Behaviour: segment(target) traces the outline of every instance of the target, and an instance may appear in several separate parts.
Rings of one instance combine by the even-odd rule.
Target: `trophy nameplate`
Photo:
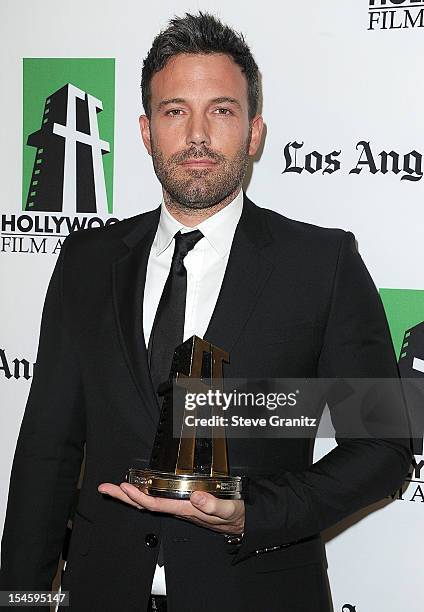
[[[225,427],[220,425],[207,428],[208,436],[202,428],[200,436],[196,427],[189,427],[184,420],[185,411],[182,399],[187,389],[199,391],[206,389],[222,388],[223,376],[223,362],[229,362],[229,353],[194,335],[175,349],[169,378],[159,386],[159,395],[164,395],[158,426],[148,468],[143,469],[131,468],[127,471],[126,480],[147,494],[154,496],[181,499],[189,499],[193,491],[205,491],[223,499],[242,499],[242,476],[232,476],[229,472]],[[179,437],[174,434],[176,422],[181,433]],[[214,405],[210,409],[212,418],[217,409]]]

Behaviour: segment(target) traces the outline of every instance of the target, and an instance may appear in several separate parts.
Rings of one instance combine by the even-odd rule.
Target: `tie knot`
[[[202,232],[199,230],[193,230],[193,231],[182,233],[179,231],[174,235],[175,241],[175,247],[174,252],[173,259],[181,262],[187,254],[203,236]]]

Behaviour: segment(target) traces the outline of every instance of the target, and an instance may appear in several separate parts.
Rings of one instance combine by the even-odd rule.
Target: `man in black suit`
[[[149,459],[160,414],[151,361],[166,340],[163,330],[173,333],[168,301],[179,301],[184,286],[184,339],[195,333],[231,354],[223,375],[230,378],[397,377],[397,367],[385,316],[377,291],[359,255],[352,233],[293,221],[251,202],[240,189],[249,159],[260,146],[263,123],[258,111],[258,68],[243,38],[211,16],[200,14],[177,18],[156,38],[143,66],[142,89],[145,114],[140,119],[142,136],[163,189],[163,202],[158,208],[105,228],[78,232],[67,237],[50,282],[43,313],[36,370],[15,453],[2,546],[1,589],[49,590],[55,575],[86,443],[86,464],[62,586],[69,594],[73,612],[113,612],[121,606],[128,612],[162,608],[174,612],[260,611],[323,612],[331,609],[321,531],[400,487],[412,462],[408,440],[336,437],[337,447],[312,465],[313,439],[228,439],[229,463],[233,470],[249,475],[246,500],[223,500],[198,492],[186,501],[152,498],[123,482],[128,467]],[[173,257],[183,243],[184,266]],[[156,567],[160,548],[165,566]],[[225,535],[237,536],[236,545]]]

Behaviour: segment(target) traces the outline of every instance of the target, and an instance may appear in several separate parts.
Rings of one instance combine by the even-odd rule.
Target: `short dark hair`
[[[151,81],[154,74],[164,68],[169,59],[178,54],[204,54],[221,53],[232,57],[235,63],[239,65],[247,79],[249,119],[253,118],[257,112],[259,103],[259,74],[258,67],[242,33],[238,33],[211,14],[200,12],[195,15],[186,13],[184,17],[175,17],[170,20],[168,27],[156,36],[148,53],[143,63],[141,83],[142,101],[146,115],[150,118],[151,114]]]

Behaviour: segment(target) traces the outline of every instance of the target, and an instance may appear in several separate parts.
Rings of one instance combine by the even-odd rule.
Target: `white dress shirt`
[[[183,342],[194,334],[202,338],[207,329],[219,294],[236,228],[242,212],[243,204],[243,190],[225,207],[194,227],[187,227],[174,218],[162,200],[159,223],[148,260],[143,302],[143,330],[147,348],[155,315],[166,280],[170,270],[175,241],[173,237],[180,229],[182,233],[199,229],[204,235],[185,257],[183,262],[187,271],[187,288]],[[166,595],[165,570],[157,565],[152,586],[152,593],[159,595]]]

